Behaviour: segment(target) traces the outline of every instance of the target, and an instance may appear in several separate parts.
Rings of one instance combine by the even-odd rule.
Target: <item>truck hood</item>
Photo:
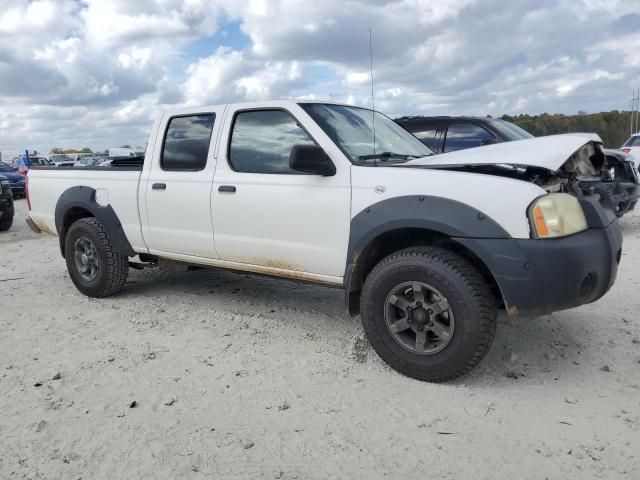
[[[501,143],[415,159],[396,165],[401,167],[449,168],[453,169],[486,165],[510,165],[522,167],[536,167],[552,172],[557,172],[564,166],[568,172],[575,173],[579,175],[596,175],[599,171],[604,160],[602,152],[602,139],[596,134],[578,133],[547,136]]]

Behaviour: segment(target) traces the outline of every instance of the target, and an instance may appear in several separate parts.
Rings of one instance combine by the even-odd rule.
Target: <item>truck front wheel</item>
[[[380,357],[394,369],[408,376],[422,380],[436,382],[450,380],[465,374],[478,364],[490,348],[496,330],[496,309],[495,300],[485,279],[467,260],[448,250],[432,247],[412,247],[393,253],[376,265],[366,279],[361,297],[361,308],[363,325],[370,342]]]
[[[116,251],[107,232],[99,221],[92,217],[80,219],[73,223],[67,233],[65,240],[65,257],[69,274],[73,282],[79,291],[88,296],[100,298],[111,295],[119,291],[126,280],[128,275],[128,257],[120,254]]]

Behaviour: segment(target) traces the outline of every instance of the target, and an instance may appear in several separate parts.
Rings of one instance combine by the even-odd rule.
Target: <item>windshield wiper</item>
[[[396,158],[406,160],[410,158],[419,158],[419,156],[413,155],[402,154],[386,151],[388,152],[383,152],[375,154],[366,155],[362,155],[357,158],[360,160],[364,160],[377,159],[384,160],[392,158]]]

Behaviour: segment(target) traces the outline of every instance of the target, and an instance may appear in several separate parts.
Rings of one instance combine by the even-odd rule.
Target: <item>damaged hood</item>
[[[564,166],[567,170],[581,174],[595,174],[600,168],[602,164],[600,157],[604,158],[601,147],[602,141],[598,134],[580,133],[547,136],[501,143],[442,154],[435,156],[424,157],[408,161],[398,165],[405,167],[415,167],[452,168],[468,166],[497,165],[511,165],[543,168],[551,172],[556,172]]]

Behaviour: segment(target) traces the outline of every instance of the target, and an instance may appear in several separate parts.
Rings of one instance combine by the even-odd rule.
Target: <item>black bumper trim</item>
[[[554,239],[456,239],[483,260],[493,275],[501,291],[507,312],[512,316],[522,315],[537,316],[571,308],[595,301],[604,295],[614,283],[621,255],[622,233],[619,224],[615,221],[606,228],[592,229],[566,237]]]

